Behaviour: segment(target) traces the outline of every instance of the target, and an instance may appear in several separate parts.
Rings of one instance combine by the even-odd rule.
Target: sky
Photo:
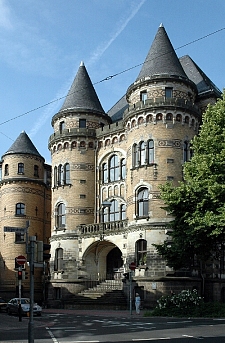
[[[72,0],[0,0],[0,156],[4,155],[22,131],[27,133],[39,152],[45,159],[46,163],[51,163],[51,157],[48,148],[48,140],[53,131],[51,124],[51,119],[60,109],[76,74],[82,60],[85,64],[103,108],[106,112],[125,94],[127,89],[136,79],[160,24],[163,23],[178,57],[189,55],[215,84],[222,91],[225,86],[225,0],[189,0],[185,1],[175,0]]]

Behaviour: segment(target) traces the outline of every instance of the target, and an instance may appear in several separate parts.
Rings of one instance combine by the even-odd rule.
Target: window
[[[136,241],[135,246],[135,252],[137,264],[138,266],[143,265],[145,265],[147,261],[147,241],[143,239],[139,239],[141,240]]]
[[[86,119],[79,119],[79,128],[86,128]]]
[[[108,181],[108,171],[107,164],[105,163],[103,163],[102,168],[102,181],[103,183],[107,183]]]
[[[109,219],[110,222],[114,221],[118,221],[120,218],[119,213],[118,202],[117,200],[113,200],[111,203],[111,205],[109,209],[110,214]]]
[[[132,162],[133,168],[141,166],[145,166],[147,164],[153,164],[154,162],[154,141],[151,139],[146,142],[142,141],[138,145],[135,143],[132,148]]]
[[[149,140],[147,144],[148,154],[148,164],[154,163],[154,142],[153,140]]]
[[[109,161],[109,165],[110,171],[109,169],[110,176],[110,180],[111,182],[115,181],[119,179],[119,170],[118,157],[117,155],[113,155],[110,159]]]
[[[23,203],[17,203],[16,206],[16,214],[17,216],[21,216],[25,215],[25,204]]]
[[[186,141],[184,142],[183,153],[183,158],[184,162],[187,162],[188,160],[188,142]]]
[[[143,187],[138,190],[137,197],[137,213],[138,217],[148,217],[149,205],[149,194],[148,189]]]
[[[147,91],[142,91],[140,94],[140,99],[145,105],[145,101],[147,100]]]
[[[39,177],[39,167],[36,165],[34,165],[34,175],[35,177]]]
[[[5,166],[5,176],[8,175],[9,175],[9,165],[7,163]]]
[[[126,160],[123,158],[121,161],[121,179],[124,180],[126,176]]]
[[[133,167],[137,166],[138,164],[138,155],[137,144],[134,144],[133,147]]]
[[[58,186],[57,185],[57,168],[55,165],[54,170],[54,187]]]
[[[60,203],[57,208],[56,225],[56,226],[58,229],[61,228],[65,228],[66,220],[65,208],[65,204],[64,203]]]
[[[165,98],[168,99],[173,97],[173,88],[171,87],[166,87],[165,90]]]
[[[22,163],[18,163],[18,174],[24,174],[24,164]]]
[[[63,121],[61,121],[59,125],[59,130],[61,134],[62,132],[65,128],[65,122]]]
[[[63,269],[63,249],[61,248],[59,248],[55,250],[55,255],[54,266],[54,270],[57,271],[62,271]]]
[[[58,185],[62,185],[62,183],[63,177],[62,179],[63,173],[63,169],[61,163],[58,167]]]
[[[15,243],[20,243],[25,241],[24,238],[24,233],[18,232],[16,232],[15,235]]]
[[[111,206],[107,206],[103,208],[103,213],[102,211],[103,216],[102,220],[104,221],[102,222],[110,222],[122,220],[126,219],[126,208],[125,204],[123,204],[119,206],[119,204],[117,200],[112,200],[111,202]]]
[[[70,184],[70,167],[69,163],[66,163],[64,166],[64,184]]]
[[[140,165],[144,165],[146,161],[146,153],[145,146],[145,142],[141,142],[140,145]]]

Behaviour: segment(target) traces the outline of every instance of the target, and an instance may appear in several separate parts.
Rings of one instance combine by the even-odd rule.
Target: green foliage
[[[219,99],[215,105],[210,105],[203,117],[203,121],[199,135],[194,138],[192,144],[194,155],[191,160],[184,165],[184,181],[179,183],[178,187],[174,187],[171,182],[160,186],[161,196],[165,204],[165,209],[173,215],[174,219],[168,226],[170,238],[162,244],[155,245],[159,253],[166,259],[169,266],[178,269],[183,267],[188,268],[192,267],[196,261],[204,262],[209,258],[212,252],[219,256],[221,251],[217,249],[224,243],[225,232],[225,129],[225,92],[222,99]]]
[[[144,316],[167,316],[174,317],[172,316],[181,317],[225,317],[225,304],[217,303],[204,303],[203,298],[199,297],[196,291],[183,290],[177,295],[174,294],[166,296],[162,296],[157,302],[158,303],[156,307],[153,311],[147,311]]]

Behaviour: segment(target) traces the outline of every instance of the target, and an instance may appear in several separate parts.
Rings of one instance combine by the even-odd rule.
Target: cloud
[[[13,27],[12,21],[10,8],[6,5],[6,1],[4,0],[0,0],[0,27],[5,28],[3,29],[11,30]]]
[[[128,24],[134,17],[146,1],[147,0],[141,0],[139,4],[133,3],[131,7],[130,14],[127,16],[126,14],[126,19],[122,18],[117,26],[119,27],[117,29],[110,39],[106,42],[104,42],[100,45],[97,48],[92,54],[92,55],[87,63],[89,66],[95,63],[104,53],[115,40],[122,32],[126,27]]]
[[[137,6],[134,1],[131,7],[129,15],[126,14],[126,19],[122,18],[118,24],[117,29],[110,39],[106,42],[102,43],[92,54],[91,57],[87,63],[89,66],[97,62],[97,61],[104,53],[115,40],[119,36],[129,23],[134,17],[146,1],[147,0],[142,0]],[[46,122],[51,117],[56,113],[59,107],[59,103],[53,101],[53,103],[47,107],[43,114],[39,119],[30,132],[29,135],[31,137],[35,136],[41,128]],[[66,96],[71,85],[73,81],[73,78],[72,77],[58,92],[55,99],[59,99]]]

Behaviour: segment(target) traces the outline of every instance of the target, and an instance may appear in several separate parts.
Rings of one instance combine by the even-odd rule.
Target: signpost
[[[132,273],[136,268],[136,264],[135,262],[131,262],[129,265],[130,272],[129,273],[129,290],[130,306],[130,314],[132,314]]]
[[[22,265],[24,265],[26,262],[26,257],[22,255],[18,255],[20,256],[16,257],[16,260],[17,264]]]

